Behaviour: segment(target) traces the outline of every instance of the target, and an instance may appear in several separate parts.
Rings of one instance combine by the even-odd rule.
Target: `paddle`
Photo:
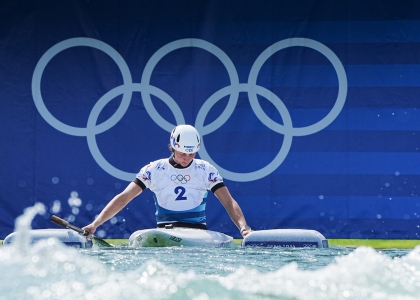
[[[71,229],[84,236],[86,236],[90,233],[80,228],[69,223],[69,222],[54,215],[52,215],[51,220],[54,223],[65,228]],[[108,243],[104,240],[94,235],[92,235],[92,240],[98,244],[103,247],[113,247],[112,245]]]

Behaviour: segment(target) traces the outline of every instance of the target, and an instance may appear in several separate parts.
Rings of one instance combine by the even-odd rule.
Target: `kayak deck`
[[[181,246],[220,247],[229,247],[233,245],[233,238],[222,233],[208,230],[175,227],[170,229],[164,228],[158,228],[139,230],[133,233],[130,237],[127,245],[131,248],[145,247],[168,247]]]

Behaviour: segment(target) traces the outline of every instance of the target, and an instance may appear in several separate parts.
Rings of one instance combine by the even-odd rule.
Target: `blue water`
[[[153,248],[131,249],[123,247],[112,249],[97,248],[89,249],[76,249],[65,246],[55,239],[45,239],[33,245],[27,241],[25,234],[36,211],[33,210],[17,220],[16,231],[23,233],[12,244],[0,246],[0,299],[198,299],[382,299],[420,299],[420,247],[412,250],[390,249],[380,251],[365,247],[354,248],[334,247],[327,249],[292,249],[237,247],[231,248]]]

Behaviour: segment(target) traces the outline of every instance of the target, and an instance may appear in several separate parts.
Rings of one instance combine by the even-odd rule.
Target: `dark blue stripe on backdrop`
[[[259,206],[269,202],[270,208],[275,213],[277,222],[297,215],[301,218],[316,218],[332,220],[333,219],[345,219],[349,217],[353,218],[368,219],[389,219],[418,220],[420,217],[418,211],[420,204],[420,200],[409,197],[397,197],[381,195],[373,197],[351,196],[341,196],[316,195],[312,196],[281,196],[268,198],[255,196],[250,196],[248,200]],[[366,202],[371,203],[371,210],[355,210],[345,204],[349,201],[356,207],[363,207]],[[249,213],[249,218],[259,218],[262,212],[258,211]],[[295,210],[294,203],[298,203],[302,206],[299,210]]]
[[[224,44],[228,44],[236,41],[243,45],[254,44],[270,44],[276,42],[278,38],[300,37],[304,37],[317,40],[321,40],[326,43],[347,43],[351,44],[356,43],[418,43],[420,39],[418,35],[418,24],[417,17],[411,20],[407,20],[391,21],[387,20],[379,21],[346,21],[310,22],[294,21],[288,22],[280,19],[276,22],[266,22],[257,24],[251,23],[240,23],[242,22],[216,24],[212,29],[213,32],[223,28],[219,41]],[[262,28],[266,28],[270,30],[261,30],[258,35],[242,35],[240,39],[235,39],[231,37],[237,37],[237,32],[251,32]],[[301,26],[304,24],[311,26]],[[292,32],[290,28],[294,29]]]
[[[416,165],[416,156],[420,148],[420,131],[414,131],[331,131],[325,130],[314,134],[302,137],[294,137],[290,153],[290,155],[294,155],[294,159],[300,160],[307,155],[311,156],[310,152],[317,152],[321,155],[327,156],[337,154],[339,158],[345,155],[361,158],[364,154],[369,157],[378,155],[377,160],[385,155],[393,156],[394,160],[398,161],[405,157],[408,162],[411,158],[411,165]],[[252,150],[245,151],[246,140],[237,139],[234,144],[238,143],[238,151],[231,155],[234,157],[246,156],[255,151],[266,156],[275,155],[282,146],[282,135],[277,136],[277,143],[271,143],[268,150],[266,144],[259,142],[255,143]],[[261,137],[265,136],[266,131],[252,131],[245,133],[249,136]],[[211,151],[214,156],[219,155],[221,156],[227,154],[218,154],[223,148],[219,147]],[[230,134],[239,136],[245,132],[242,131],[230,131]],[[269,138],[276,139],[275,134],[271,134]],[[256,141],[263,141],[263,138],[255,138]]]
[[[287,65],[281,59],[277,63],[272,61],[272,67],[267,64],[262,66],[258,73],[257,83],[264,85],[269,80],[273,87],[300,87],[304,88],[313,87],[338,87],[338,81],[336,73],[332,65]],[[379,64],[377,65],[346,65],[345,69],[347,77],[348,86],[353,87],[409,87],[418,86],[420,80],[416,76],[420,71],[420,65],[416,64]],[[214,59],[218,66],[214,68],[209,67],[204,69],[200,64],[200,71],[192,69],[182,69],[185,73],[200,77],[207,78],[213,75],[222,76],[212,84],[218,83],[214,87],[221,88],[230,84],[228,75],[222,64]],[[248,81],[249,72],[255,60],[249,60],[246,67],[239,68],[240,82],[245,83]],[[172,79],[168,77],[164,77],[157,81],[152,78],[151,84],[158,86]],[[198,80],[198,86],[205,86],[208,90],[209,86],[205,82]],[[155,75],[159,75],[160,71],[155,71]],[[181,59],[176,56],[171,59]]]
[[[409,174],[420,175],[420,162],[418,159],[418,153],[355,152],[346,152],[342,153],[338,152],[290,152],[280,167],[273,171],[272,174],[317,174],[321,175],[326,174],[333,174],[325,176],[333,177],[339,174]],[[240,152],[233,154],[212,154],[211,157],[217,164],[230,171],[237,172],[252,172],[264,167],[272,161],[278,153],[266,153],[262,152],[257,154],[253,153]],[[240,166],[233,163],[219,163],[230,159],[235,160],[245,160],[248,162]]]
[[[248,196],[262,197],[269,190],[271,195],[265,197],[283,197],[308,196],[315,200],[321,195],[325,197],[341,196],[376,197],[413,197],[412,201],[418,201],[417,197],[420,193],[418,185],[419,175],[388,173],[386,174],[276,174],[270,177],[270,181],[262,180],[255,182],[247,193]],[[363,208],[369,211],[369,205]],[[350,205],[347,201],[346,205]]]
[[[321,131],[339,131],[350,130],[349,135],[354,136],[353,131],[396,131],[395,135],[400,131],[408,131],[412,133],[414,138],[420,126],[420,110],[413,108],[371,108],[370,107],[355,109],[343,109],[337,118],[327,127]],[[252,110],[248,109],[249,103],[245,103],[244,106],[238,105],[235,111],[230,117],[222,128],[232,132],[236,130],[242,131],[254,131],[259,128],[262,134],[270,134],[270,132],[263,132],[268,128],[264,126]],[[331,110],[331,108],[315,109],[302,108],[300,109],[290,109],[288,110],[292,120],[294,127],[303,127],[310,126],[322,120]],[[279,124],[284,124],[279,112],[270,105],[266,106],[262,105],[267,115],[275,122]],[[211,110],[205,124],[212,122],[216,118],[220,116],[225,106],[220,110]],[[216,131],[209,136],[218,134],[220,136],[226,133]],[[247,136],[241,138],[247,142]],[[241,140],[240,135],[236,139]],[[192,124],[196,121],[192,119]],[[270,131],[273,135],[275,131]],[[322,132],[320,131],[314,134]]]
[[[274,1],[265,1],[263,6],[261,2],[237,0],[231,0],[226,6],[226,1],[218,0],[209,2],[205,1],[200,2],[188,0],[173,2],[155,2],[133,1],[126,5],[110,1],[104,5],[102,0],[80,1],[65,1],[58,3],[52,0],[36,1],[19,1],[7,1],[3,3],[4,12],[24,11],[30,12],[36,9],[42,12],[46,10],[57,11],[60,17],[64,17],[74,14],[76,9],[84,11],[96,21],[105,22],[111,20],[117,23],[142,20],[147,17],[149,21],[164,15],[164,20],[172,25],[183,23],[193,24],[203,22],[203,20],[220,23],[235,20],[252,24],[252,22],[288,20],[296,22],[343,21],[353,20],[368,21],[390,21],[417,20],[417,9],[419,5],[416,1],[408,0],[398,1],[398,5],[393,1],[374,0],[370,1],[355,0],[338,2],[333,0],[321,1],[306,0],[294,2],[284,0]]]
[[[369,152],[378,153],[388,152],[396,157],[404,153],[408,154],[407,160],[415,158],[410,156],[410,152],[417,154],[420,148],[420,131],[384,131],[386,130],[378,131],[334,131],[325,130],[315,134],[297,138],[294,139],[291,150],[293,152]],[[329,142],[333,139],[333,143]],[[415,164],[415,160],[411,163]],[[391,142],[384,142],[385,141],[393,141]]]
[[[340,58],[345,65],[354,65],[360,67],[360,65],[366,65],[370,66],[375,65],[387,66],[412,64],[417,65],[419,61],[420,40],[415,42],[408,42],[404,43],[387,41],[385,44],[380,42],[362,43],[337,43],[325,41],[322,38],[322,43],[332,50],[336,56]],[[296,47],[289,47],[273,53],[269,60],[273,60],[279,62],[280,71],[284,66],[321,65],[330,65],[330,63],[323,54],[313,49],[306,47]],[[268,47],[289,37],[278,36],[278,39],[271,43],[253,43],[244,47],[242,43],[222,43],[221,45],[219,40],[215,45],[223,50],[235,64],[239,70],[243,69],[245,71],[240,73],[246,73],[247,65],[251,66],[257,57]],[[200,68],[205,67],[211,72],[212,68],[217,68],[221,63],[214,55],[205,50],[196,47],[191,49],[180,49],[166,55],[167,57],[182,56],[189,60],[189,53],[202,54],[204,59],[199,59]],[[161,62],[158,66],[162,68],[170,67]],[[310,39],[307,35],[302,35],[297,37]],[[188,67],[193,69],[194,65]],[[163,58],[163,61],[170,58]],[[246,52],[246,56],[241,53]]]

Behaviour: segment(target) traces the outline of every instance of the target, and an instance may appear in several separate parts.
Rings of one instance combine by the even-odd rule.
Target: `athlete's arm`
[[[245,218],[239,205],[233,198],[230,193],[226,186],[224,186],[217,189],[214,193],[219,200],[225,208],[234,223],[241,231],[242,236],[246,236],[251,232],[251,228],[247,225]]]
[[[98,227],[110,219],[114,216],[120,211],[135,197],[142,193],[142,189],[140,186],[133,182],[131,182],[124,191],[114,197],[106,206],[96,218],[92,223],[82,228],[87,231],[91,236],[95,232]]]

